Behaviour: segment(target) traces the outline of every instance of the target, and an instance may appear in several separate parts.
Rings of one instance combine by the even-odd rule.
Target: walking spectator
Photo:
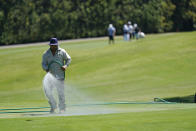
[[[109,40],[109,44],[113,43],[114,45],[114,38],[116,31],[115,27],[111,24],[109,24],[108,31]]]

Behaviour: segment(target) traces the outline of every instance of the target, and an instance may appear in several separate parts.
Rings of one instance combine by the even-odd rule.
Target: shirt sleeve
[[[46,55],[45,53],[42,57],[42,66],[43,70],[48,71],[49,70],[48,67],[49,69],[47,59],[46,56]]]
[[[71,58],[69,54],[64,50],[64,52],[63,50],[64,54],[63,57],[64,55],[65,65],[69,66],[69,65],[71,62]]]

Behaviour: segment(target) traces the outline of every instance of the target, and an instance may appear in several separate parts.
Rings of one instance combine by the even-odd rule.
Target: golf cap
[[[58,45],[58,41],[57,38],[51,38],[50,41],[49,45]]]

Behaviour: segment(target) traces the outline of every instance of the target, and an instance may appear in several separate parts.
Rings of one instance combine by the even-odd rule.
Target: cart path
[[[41,45],[45,45],[49,43],[49,41],[45,41],[47,42],[42,42],[28,43],[21,44],[7,45],[0,46],[0,49],[11,48],[23,47],[34,46]],[[58,40],[59,44],[63,43],[67,43],[80,41],[84,41],[97,40],[103,40],[107,38],[106,35],[105,37],[101,37],[87,38],[72,39],[64,40]]]

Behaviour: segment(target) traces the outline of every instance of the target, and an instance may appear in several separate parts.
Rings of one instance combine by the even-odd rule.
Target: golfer
[[[52,92],[55,87],[57,90],[59,102],[58,107],[59,107],[59,111],[60,113],[64,113],[65,111],[65,101],[64,88],[65,72],[67,69],[71,61],[71,57],[69,55],[64,49],[60,48],[58,42],[57,38],[51,38],[49,45],[51,47],[43,54],[42,59],[42,68],[47,72],[52,74],[52,75],[55,79],[55,81],[50,81],[49,87],[44,87],[44,90],[51,108],[50,113],[54,113],[57,108],[57,104]]]

